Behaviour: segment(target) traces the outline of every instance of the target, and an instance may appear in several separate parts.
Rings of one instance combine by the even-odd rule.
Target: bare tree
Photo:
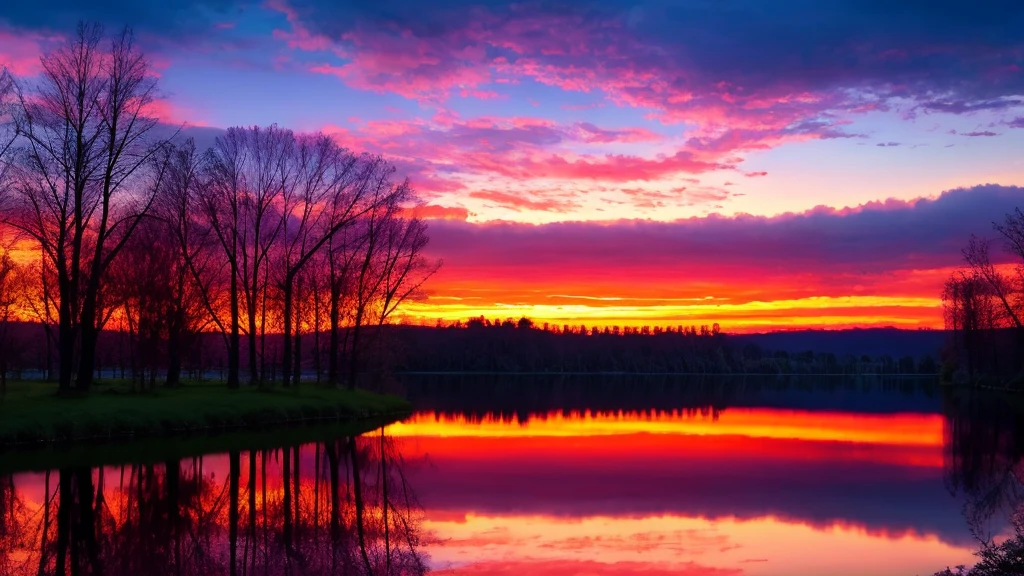
[[[977,273],[961,271],[953,276],[946,282],[943,293],[944,312],[947,329],[952,333],[952,344],[957,354],[962,355],[965,362],[968,375],[973,376],[983,361],[982,356],[987,350],[990,354],[996,349],[993,345],[994,331],[1000,327],[1000,301],[984,277]]]
[[[331,138],[321,135],[300,138],[296,152],[297,176],[295,186],[285,191],[282,198],[284,221],[283,245],[277,265],[279,275],[278,282],[283,301],[283,385],[287,387],[292,375],[292,338],[293,316],[301,317],[295,305],[295,284],[305,266],[339,228],[348,222],[344,215],[352,210],[345,210],[340,222],[330,222],[337,211],[330,209],[329,202],[339,197],[349,174],[354,170],[355,158],[341,149]],[[300,322],[295,322],[295,382],[298,386],[301,363],[301,347]]]
[[[296,372],[294,380],[298,386],[301,338],[296,324],[294,365],[292,361],[293,343],[292,330],[294,284],[306,265],[341,231],[374,209],[383,197],[372,192],[379,188],[382,176],[386,170],[382,159],[366,156],[360,158],[341,148],[330,138],[321,134],[301,140],[298,157],[300,174],[297,198],[294,202],[291,194],[286,198],[285,209],[289,222],[293,221],[293,232],[287,233],[283,267],[284,277],[282,281],[284,334],[283,357],[283,383],[288,386],[293,365]]]
[[[167,162],[167,173],[154,206],[154,216],[161,221],[163,230],[175,247],[176,253],[168,262],[171,285],[167,332],[167,367],[166,386],[173,387],[180,383],[183,354],[201,332],[211,324],[217,327],[228,348],[230,330],[229,325],[222,317],[224,264],[215,257],[212,226],[198,217],[202,206],[199,197],[203,188],[203,177],[206,166],[204,157],[197,152],[193,141],[189,139],[179,146],[167,146],[158,162]]]
[[[352,292],[353,305],[351,325],[352,342],[349,357],[349,372],[348,387],[354,389],[359,367],[362,328],[368,319],[374,319],[372,307],[380,293],[380,289],[384,279],[387,232],[391,222],[401,211],[403,206],[411,199],[412,191],[407,181],[397,185],[392,182],[393,167],[387,166],[376,179],[372,191],[375,209],[370,211],[361,221],[360,231],[364,236],[360,243],[360,252],[356,267],[353,271]]]
[[[1020,316],[1013,302],[1015,292],[1017,288],[1013,284],[1013,280],[995,266],[991,260],[991,242],[987,240],[973,235],[963,253],[965,262],[988,284],[992,292],[998,299],[1006,319],[1017,329],[1024,329]]]
[[[292,132],[273,127],[231,128],[217,142],[211,153],[208,189],[203,195],[204,213],[213,230],[230,269],[230,331],[228,385],[232,387],[239,385],[241,306],[244,299],[248,340],[250,383],[255,384],[261,377],[256,335],[266,328],[266,295],[269,255],[283,227],[281,196],[291,186],[294,173],[291,161],[295,139]]]
[[[410,218],[398,217],[389,222],[385,236],[384,249],[384,266],[382,272],[380,303],[378,313],[378,325],[383,325],[396,309],[404,302],[417,294],[428,279],[439,270],[442,264],[442,260],[430,260],[425,257],[424,251],[429,241],[426,224],[417,217]]]
[[[943,296],[948,328],[952,331],[953,361],[961,359],[966,363],[968,375],[972,377],[978,372],[1005,376],[1008,372],[1017,371],[1019,377],[1023,375],[1024,367],[1024,212],[1018,209],[1006,216],[1002,223],[994,223],[993,227],[999,235],[1001,243],[997,245],[988,239],[972,236],[962,253],[968,269],[956,272],[947,284]]]
[[[198,198],[205,219],[226,261],[228,284],[228,302],[229,316],[226,331],[221,323],[222,332],[227,332],[227,387],[238,388],[240,380],[240,316],[239,259],[242,223],[241,206],[241,189],[244,184],[241,172],[245,153],[242,135],[238,130],[230,130],[222,137],[217,139],[215,147],[209,151],[208,174],[205,185]],[[181,209],[186,212],[181,218],[187,218],[187,197]],[[217,312],[211,308],[211,315],[216,318]]]
[[[159,370],[166,368],[168,386],[180,382],[183,349],[199,332],[212,325],[221,332],[227,353],[227,385],[237,388],[246,359],[250,384],[274,381],[279,359],[285,387],[298,382],[303,362],[302,331],[312,325],[318,377],[321,371],[320,327],[329,325],[329,378],[337,384],[342,350],[347,351],[353,386],[365,325],[383,325],[402,302],[413,296],[438,266],[421,256],[427,239],[423,222],[401,216],[417,200],[408,182],[393,182],[394,167],[381,157],[351,153],[323,134],[299,135],[276,126],[229,129],[209,151],[199,152],[190,140],[180,145],[155,137],[156,121],[145,114],[155,95],[156,83],[129,30],[108,39],[99,26],[81,24],[70,42],[43,57],[40,79],[20,86],[6,71],[0,72],[0,223],[11,226],[37,247],[40,264],[23,267],[32,273],[18,307],[40,321],[47,336],[47,364],[55,343],[59,391],[88,390],[95,376],[99,335],[108,321],[129,333],[152,385]],[[271,338],[269,352],[267,332],[284,336],[280,350]],[[248,354],[241,353],[244,335]]]
[[[63,46],[43,57],[40,81],[20,94],[14,116],[19,136],[18,177],[15,186],[15,205],[9,221],[36,241],[56,276],[58,310],[59,391],[71,391],[73,379],[78,389],[87,391],[93,380],[100,316],[99,301],[105,273],[151,205],[153,186],[138,186],[155,151],[162,143],[150,141],[156,121],[146,115],[157,85],[129,29],[105,41],[101,26],[80,24],[76,35]]]
[[[355,282],[354,273],[359,262],[359,255],[367,239],[366,235],[359,232],[362,227],[358,221],[356,226],[343,230],[329,241],[327,248],[327,275],[329,279],[328,344],[328,382],[335,386],[341,383],[341,354],[348,344],[343,344],[342,332],[345,319],[347,301],[356,301],[353,297]],[[345,330],[345,341],[349,331]]]

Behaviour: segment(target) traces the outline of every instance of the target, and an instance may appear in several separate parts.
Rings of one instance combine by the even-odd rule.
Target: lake
[[[594,378],[407,377],[402,387],[420,410],[410,418],[352,436],[313,435],[246,447],[244,435],[222,453],[161,453],[167,446],[83,457],[4,455],[0,482],[0,574],[169,574],[180,575],[316,574],[589,575],[929,575],[944,567],[973,563],[980,542],[1009,536],[1009,519],[1024,500],[1020,418],[1006,399],[952,392],[929,380]]]

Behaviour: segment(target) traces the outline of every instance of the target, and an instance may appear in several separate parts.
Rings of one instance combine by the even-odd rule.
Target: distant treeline
[[[473,420],[488,418],[512,421],[555,412],[567,415],[572,413],[613,414],[625,412],[649,416],[668,413],[714,415],[731,408],[776,408],[818,411],[854,411],[868,413],[939,413],[942,405],[938,380],[934,378],[909,378],[898,376],[859,376],[822,378],[817,376],[643,375],[615,375],[569,374],[551,375],[408,374],[398,377],[402,393],[419,410],[455,418],[464,417]]]
[[[403,325],[372,326],[365,329],[358,365],[360,379],[378,383],[398,373],[418,372],[509,373],[571,373],[823,375],[936,375],[940,368],[933,355],[869,355],[829,352],[773,350],[750,341],[752,336],[724,334],[717,326],[601,328],[578,326],[538,327],[526,317],[518,320],[455,322],[434,327]],[[6,326],[5,362],[8,376],[19,378],[52,378],[56,371],[57,354],[47,328],[37,323],[11,323]],[[138,336],[130,331],[106,330],[100,333],[95,377],[134,379],[153,372],[138,362]],[[189,346],[182,350],[179,369],[183,380],[226,378],[229,361],[219,333],[211,331],[194,335]],[[304,381],[330,382],[331,332],[314,324],[311,330],[300,335],[295,365]],[[284,369],[279,355],[284,343],[283,334],[267,334],[260,336],[261,348],[265,349],[260,371],[272,382]],[[338,337],[341,359],[347,363],[352,349],[352,326],[341,326]],[[242,364],[247,365],[247,337],[241,337]]]
[[[492,322],[482,319],[440,327],[390,326],[388,341],[394,343],[397,355],[394,364],[399,370],[430,372],[571,372],[594,373],[604,372],[709,374],[938,374],[939,366],[933,355],[899,357],[806,352],[771,351],[722,332],[718,325],[695,327],[604,327],[568,326],[539,328],[528,318]]]

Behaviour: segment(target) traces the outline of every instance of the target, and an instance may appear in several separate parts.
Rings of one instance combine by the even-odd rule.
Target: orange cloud
[[[411,209],[408,211],[411,216],[427,219],[455,220],[464,221],[469,217],[470,213],[465,207],[453,207],[437,205],[425,205]]]

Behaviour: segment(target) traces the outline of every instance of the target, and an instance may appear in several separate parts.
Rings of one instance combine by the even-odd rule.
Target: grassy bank
[[[401,398],[358,390],[354,391],[316,388],[308,385],[299,389],[258,390],[246,387],[230,391],[222,384],[188,384],[178,389],[159,389],[153,392],[133,393],[126,386],[116,384],[98,385],[85,397],[57,397],[55,384],[32,382],[9,383],[7,393],[0,403],[0,449],[71,441],[93,443],[143,437],[174,437],[238,429],[265,430],[269,427],[321,422],[349,422],[361,419],[395,416],[409,411],[410,405]]]
[[[46,443],[29,447],[24,444],[0,453],[0,475],[30,471],[39,472],[64,468],[114,466],[125,464],[146,465],[235,451],[244,453],[255,450],[271,450],[288,446],[297,446],[316,442],[329,441],[370,432],[395,420],[394,417],[371,418],[365,419],[255,430],[247,429],[233,429],[212,434],[142,437],[115,442],[93,443]]]

